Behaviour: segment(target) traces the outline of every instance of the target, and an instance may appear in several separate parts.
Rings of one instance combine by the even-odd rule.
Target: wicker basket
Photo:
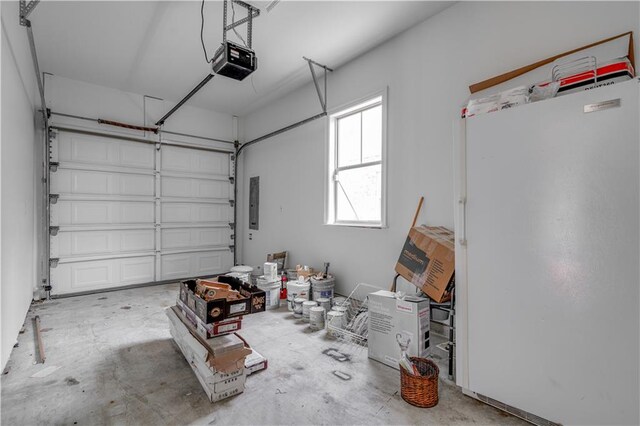
[[[439,368],[435,363],[425,358],[411,357],[411,361],[415,364],[422,376],[416,376],[409,373],[402,367],[400,367],[401,375],[401,395],[404,400],[412,405],[424,408],[432,407],[438,404],[438,386]]]

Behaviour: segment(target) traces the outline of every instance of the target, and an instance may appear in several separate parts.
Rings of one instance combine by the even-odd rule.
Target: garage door
[[[57,170],[50,173],[52,201],[50,208],[51,275],[52,295],[59,295],[208,275],[228,271],[233,261],[231,227],[233,211],[230,201],[233,195],[233,185],[228,181],[231,170],[229,153],[134,141],[57,129],[51,140],[51,162],[58,163]]]

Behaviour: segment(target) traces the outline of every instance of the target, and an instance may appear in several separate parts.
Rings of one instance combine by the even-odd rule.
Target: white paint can
[[[304,301],[302,305],[302,315],[303,321],[308,322],[309,322],[310,316],[310,309],[317,306],[317,303],[314,301]]]
[[[239,265],[231,268],[230,270],[232,274],[228,275],[234,276],[243,281],[250,284],[251,282],[251,275],[253,271],[253,267],[244,265]]]
[[[333,306],[341,306],[346,300],[346,298],[342,296],[337,296],[333,298],[332,302]]]
[[[309,300],[310,292],[310,286],[309,282],[300,282],[296,281],[287,281],[287,304],[290,311],[294,311],[294,300],[297,298],[302,298],[305,300]]]
[[[343,313],[343,318],[345,328],[350,319],[349,315],[349,311],[347,306],[335,306],[334,305],[333,310],[337,312]]]
[[[320,306],[316,306],[309,309],[309,323],[310,321],[309,327],[313,330],[317,331],[323,329],[325,325],[325,309]]]
[[[323,307],[325,310],[325,312],[329,312],[331,309],[331,300],[328,298],[320,298],[315,300],[317,301],[319,306]]]
[[[280,295],[281,281],[273,281],[266,279],[263,275],[257,279],[257,287],[265,292],[265,307],[267,310],[274,309],[278,309],[280,305]]]
[[[294,316],[300,318],[302,317],[303,303],[308,300],[301,298],[295,298],[293,302],[294,305],[293,310]]]
[[[330,276],[328,278],[319,280],[315,278],[311,277],[311,286],[312,290],[313,300],[324,298],[333,299],[335,283],[335,279]]]
[[[343,329],[345,326],[345,319],[344,321],[345,316],[344,312],[332,311],[331,311],[327,313],[327,320],[326,318],[327,325],[332,325],[330,326],[338,328]]]

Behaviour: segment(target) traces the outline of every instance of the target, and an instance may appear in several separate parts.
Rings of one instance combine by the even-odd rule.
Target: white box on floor
[[[245,358],[245,370],[247,375],[250,375],[256,372],[266,369],[268,365],[268,360],[263,356],[252,348],[252,353]]]
[[[430,323],[430,303],[428,298],[411,297],[407,296],[404,300],[395,299],[395,293],[383,290],[369,294],[369,302],[368,357],[399,370],[398,360],[400,356],[400,347],[397,340],[397,335],[404,339],[410,338],[410,343],[407,352],[409,356],[424,357],[430,353],[429,327]]]
[[[243,392],[248,371],[243,366],[235,371],[227,372],[216,371],[207,361],[207,357],[202,356],[203,349],[209,356],[208,350],[192,336],[186,327],[177,317],[174,311],[170,309],[166,313],[170,320],[169,325],[170,333],[186,359],[211,402],[216,402]],[[242,341],[235,335],[223,336],[210,340],[223,357],[231,348],[235,349]]]
[[[205,377],[200,370],[196,368],[193,364],[190,364],[197,378],[208,397],[211,402],[219,401],[244,392],[246,376],[244,373],[242,375],[216,383],[212,384],[210,382],[211,377]]]

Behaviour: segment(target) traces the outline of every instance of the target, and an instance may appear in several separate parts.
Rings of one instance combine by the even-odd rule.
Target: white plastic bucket
[[[332,303],[333,306],[341,306],[346,300],[346,298],[342,296],[337,296],[333,298]]]
[[[306,300],[310,300],[310,283],[306,282],[302,283],[296,280],[297,281],[287,281],[287,303],[289,311],[293,311],[294,305],[294,300],[297,298],[302,298]]]
[[[251,275],[254,269],[250,266],[243,265],[239,265],[233,267],[230,269],[231,273],[227,275],[233,276],[247,283],[251,283]]]
[[[303,321],[308,322],[309,322],[310,318],[310,309],[317,306],[317,303],[313,301],[304,301],[302,305],[302,315]]]
[[[326,320],[326,324],[331,326],[335,328],[342,329],[346,326],[345,316],[344,312],[330,311],[327,315]],[[338,334],[334,332],[330,333],[336,337]]]
[[[331,309],[331,300],[328,298],[320,298],[315,300],[320,304],[318,305],[325,309],[325,312],[329,312]]]
[[[313,300],[317,300],[323,298],[333,299],[334,292],[335,280],[333,277],[327,278],[322,280],[318,280],[312,277],[311,282]]]
[[[270,281],[262,276],[257,279],[257,287],[265,292],[265,300],[266,298],[265,307],[267,310],[274,309],[278,309],[280,305],[280,295],[281,281]]]
[[[300,318],[302,317],[302,312],[303,306],[302,308],[303,303],[308,300],[302,298],[295,298],[293,303],[294,305],[293,311],[295,317]]]
[[[325,308],[318,306],[309,308],[309,322],[310,322],[309,326],[312,330],[316,330],[316,331],[320,330],[324,328],[325,320]]]
[[[348,324],[350,319],[349,310],[347,306],[337,306],[333,307],[333,310],[337,312],[343,313],[343,318],[345,328]]]

